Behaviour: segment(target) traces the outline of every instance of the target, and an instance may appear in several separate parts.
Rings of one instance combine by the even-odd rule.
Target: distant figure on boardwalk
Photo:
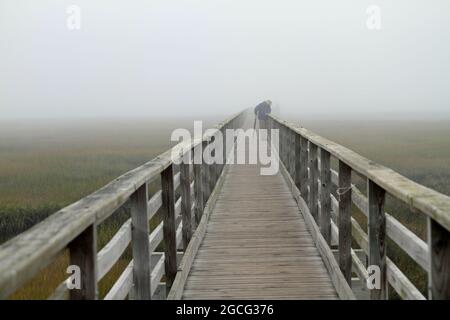
[[[256,106],[254,110],[255,116],[255,127],[256,125],[256,117],[259,121],[259,128],[262,129],[266,129],[267,127],[267,122],[268,116],[267,116],[271,111],[272,100],[267,100],[263,102],[262,102]]]

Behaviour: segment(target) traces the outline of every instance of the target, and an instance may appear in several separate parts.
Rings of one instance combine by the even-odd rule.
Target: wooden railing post
[[[199,143],[194,149],[194,162],[193,166],[194,178],[194,187],[195,209],[195,222],[197,227],[200,222],[203,211],[203,205],[204,203],[203,198],[203,194],[202,167],[203,167],[202,163],[203,159],[202,152],[202,143]]]
[[[181,205],[182,225],[183,247],[185,251],[187,247],[192,235],[191,216],[191,207],[192,203],[191,199],[190,176],[190,160],[188,155],[182,155],[182,162],[180,165],[180,175],[181,197]]]
[[[291,129],[289,129],[289,168],[291,177],[294,179],[295,175],[295,132]]]
[[[284,156],[285,148],[285,143],[286,143],[284,139],[284,127],[282,124],[278,123],[277,122],[279,129],[279,149],[280,159],[284,166],[285,164],[286,166],[285,159],[285,154]]]
[[[222,150],[223,156],[222,160],[223,162],[221,166],[220,174],[222,174],[223,171],[225,167],[227,158],[227,154],[226,152],[227,146],[227,142],[226,135],[227,125],[225,125],[222,129],[222,135],[223,139],[222,143],[223,151]]]
[[[208,144],[208,140],[203,140],[202,143],[203,156],[202,159],[202,187],[203,197],[202,195],[203,201],[203,209],[205,208],[209,195],[209,170],[208,165],[205,158],[208,157],[205,153],[205,150]]]
[[[171,164],[161,173],[162,195],[162,207],[164,212],[163,225],[163,232],[165,248],[165,272],[167,292],[169,292],[177,272],[177,263],[176,250],[177,252],[176,237],[175,196],[173,178],[173,164]]]
[[[351,228],[351,208],[352,204],[351,199],[351,169],[348,165],[341,161],[339,161],[339,185],[337,191],[339,199],[339,212],[338,219],[339,241],[339,265],[342,272],[349,285],[351,286],[351,268],[352,264],[351,257],[351,243],[352,239]]]
[[[289,151],[290,147],[289,142],[288,128],[284,125],[283,126],[283,147],[284,163],[287,170],[289,173]]]
[[[75,288],[70,290],[70,299],[75,300],[92,300],[97,299],[98,294],[97,291],[97,250],[96,227],[95,225],[91,225],[80,234],[69,244],[70,260],[70,264],[79,267],[80,271],[80,289]]]
[[[388,286],[386,272],[386,220],[384,208],[385,198],[385,190],[380,187],[368,178],[367,186],[368,200],[369,207],[368,226],[369,254],[369,266],[378,266],[380,270],[380,289],[375,288],[370,290],[370,295],[371,299],[387,299]]]
[[[295,171],[294,182],[299,191],[302,192],[301,184],[302,180],[302,175],[301,144],[301,137],[299,134],[295,134],[294,140],[294,155]]]
[[[330,196],[331,188],[331,182],[330,159],[330,153],[323,149],[320,150],[321,164],[320,175],[321,187],[320,200],[321,208],[319,216],[320,225],[320,229],[322,234],[328,245],[332,244],[331,243],[331,200]]]
[[[309,200],[309,207],[311,214],[314,218],[317,223],[318,221],[318,164],[318,149],[316,145],[310,141],[309,144],[309,185],[310,189]]]
[[[211,162],[208,166],[209,170],[209,176],[208,185],[209,183],[208,190],[208,199],[214,189],[215,183],[216,174],[216,170],[215,169],[216,165],[215,160],[213,163],[213,159],[215,159],[215,148],[213,149],[211,149],[210,156],[211,154],[210,161]],[[214,136],[210,138],[210,144],[213,143],[215,143],[216,136]]]
[[[283,161],[282,154],[283,142],[282,137],[282,133],[281,126],[279,122],[275,122],[274,124],[276,129],[278,130],[279,136],[279,145],[278,147],[279,159],[282,164]]]
[[[308,141],[302,136],[300,136],[300,191],[302,198],[306,201],[304,202],[309,203],[308,176]]]
[[[428,233],[429,243],[430,261],[429,284],[430,298],[436,300],[450,300],[450,232],[431,218],[428,218]]]
[[[288,173],[291,174],[290,167],[290,151],[291,147],[290,142],[289,128],[286,126],[284,126],[285,151],[285,166]]]
[[[134,286],[132,294],[134,299],[141,300],[150,300],[151,298],[150,258],[149,237],[149,228],[147,215],[148,197],[148,188],[147,183],[145,183],[133,193],[131,197],[131,220],[132,226],[131,230],[132,240],[133,264],[133,282]]]

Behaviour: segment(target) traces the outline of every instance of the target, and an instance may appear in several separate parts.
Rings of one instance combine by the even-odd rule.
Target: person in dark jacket
[[[262,129],[266,129],[267,127],[267,122],[268,116],[267,116],[271,111],[271,107],[272,103],[271,100],[267,100],[263,102],[262,102],[256,106],[254,110],[255,116],[259,121],[259,128]]]

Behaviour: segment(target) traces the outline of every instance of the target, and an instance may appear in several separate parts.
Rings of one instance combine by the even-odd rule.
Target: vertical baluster
[[[300,192],[301,192],[302,167],[301,158],[301,138],[299,134],[295,134],[294,141],[294,155],[295,171],[294,180],[295,184]]]
[[[342,272],[349,285],[351,285],[351,212],[351,169],[348,165],[341,161],[339,161],[339,184],[338,188],[339,202],[339,214],[338,218],[339,240],[339,265]]]
[[[206,162],[208,156],[205,152],[205,150],[208,144],[208,140],[204,140],[202,143],[203,156],[202,159],[202,182],[203,202],[203,209],[205,208],[209,195],[209,191],[208,193],[209,187],[209,170],[208,165]]]
[[[331,188],[331,182],[330,159],[330,153],[322,148],[320,152],[321,158],[321,168],[320,172],[321,190],[320,196],[321,210],[319,217],[320,217],[320,229],[323,236],[329,246],[331,243],[331,219],[330,215],[331,209],[331,200],[330,196]]]
[[[92,225],[88,227],[69,244],[70,260],[70,264],[80,268],[81,277],[80,281],[81,289],[74,289],[70,290],[70,299],[75,300],[92,300],[97,299],[98,294],[97,291],[97,251],[96,226]]]
[[[297,134],[292,130],[291,131],[291,138],[290,147],[291,161],[291,175],[293,179],[295,179],[296,171],[295,172],[296,168],[295,151],[295,139]]]
[[[378,266],[380,269],[380,282],[381,286],[380,289],[374,289],[370,290],[370,295],[371,299],[387,299],[387,294],[388,286],[386,274],[386,219],[384,211],[385,195],[385,190],[380,187],[369,179],[367,183],[367,188],[369,208],[368,225],[369,253],[369,266]]]
[[[180,175],[181,197],[181,205],[182,225],[183,245],[185,251],[187,247],[192,235],[191,216],[191,207],[192,203],[191,199],[190,176],[190,152],[187,152],[182,158],[182,162],[180,165]]]
[[[294,151],[295,153],[294,147],[293,132],[289,127],[288,129],[288,134],[289,140],[288,149],[288,153],[289,173],[292,179],[293,178],[294,178],[295,173],[294,172],[295,169],[294,164]]]
[[[430,257],[429,287],[429,298],[436,300],[450,300],[450,232],[431,218],[428,218],[428,238]]]
[[[213,178],[214,176],[213,183],[213,190],[214,188],[219,176],[220,176],[220,163],[216,160],[213,164],[213,171],[214,173]],[[214,152],[215,152],[215,158],[219,158],[221,150],[219,150],[220,142],[216,141],[216,139],[220,139],[220,130],[218,130],[214,137],[215,146],[217,147]]]
[[[202,143],[200,142],[194,149],[194,162],[193,166],[194,176],[194,186],[195,208],[195,217],[196,227],[200,222],[203,211],[203,192],[202,169]]]
[[[292,129],[291,131],[291,137],[290,144],[289,149],[290,147],[291,163],[291,176],[294,180],[295,179],[296,171],[295,151],[295,140],[296,134]]]
[[[309,162],[310,166],[309,167],[309,188],[310,186],[309,197],[310,198],[309,207],[310,211],[316,222],[318,222],[318,195],[317,197],[318,189],[318,156],[317,151],[318,149],[316,145],[310,141],[309,146]]]
[[[134,285],[133,292],[133,298],[140,300],[147,300],[151,299],[150,287],[150,259],[149,236],[149,229],[147,211],[148,213],[148,185],[145,183],[135,191],[131,197],[132,244],[133,258],[133,281]]]
[[[223,139],[222,143],[223,147],[223,152],[222,150],[223,155],[222,162],[223,160],[221,167],[220,173],[221,175],[225,167],[226,164],[227,154],[226,152],[227,146],[226,140],[227,142],[226,135],[226,130],[228,125],[225,125],[222,129],[222,135]]]
[[[288,152],[289,148],[288,130],[286,126],[283,124],[282,128],[283,134],[283,158],[284,164],[288,172],[289,172]]]
[[[285,125],[283,128],[284,132],[284,136],[285,142],[284,146],[285,146],[284,154],[285,160],[285,165],[288,173],[290,174],[290,159],[289,155],[290,143],[289,129]]]
[[[306,201],[304,202],[309,203],[308,176],[308,141],[302,136],[300,136],[300,191],[302,198]]]
[[[163,231],[165,248],[165,272],[167,292],[169,292],[177,271],[177,260],[176,253],[177,249],[176,241],[175,194],[173,180],[173,166],[172,164],[161,173],[162,195],[162,206],[164,213]]]
[[[280,123],[278,121],[279,133],[279,138],[280,144],[279,149],[280,159],[283,164],[284,165],[285,165],[284,152],[285,147],[284,134],[284,129],[283,131],[284,126]]]
[[[211,155],[210,160],[211,164],[209,166],[209,177],[208,184],[209,182],[208,193],[208,199],[214,189],[215,183],[215,172],[216,174],[215,165],[216,167],[215,160],[213,163],[213,159],[215,158],[215,147],[213,150],[212,148],[210,153]],[[215,143],[216,136],[212,136],[210,142],[210,144]]]

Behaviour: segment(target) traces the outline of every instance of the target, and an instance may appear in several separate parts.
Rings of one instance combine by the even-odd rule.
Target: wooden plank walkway
[[[281,174],[270,176],[261,176],[258,165],[231,165],[229,169],[208,224],[205,236],[194,261],[183,291],[183,299],[337,299],[337,295],[326,268],[301,215],[297,205]]]

